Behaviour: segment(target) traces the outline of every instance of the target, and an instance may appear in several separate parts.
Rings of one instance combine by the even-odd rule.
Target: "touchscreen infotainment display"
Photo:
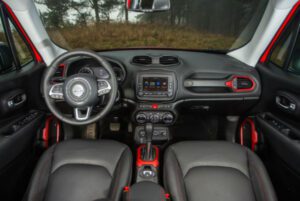
[[[146,91],[160,91],[165,92],[163,91],[168,91],[168,78],[166,77],[144,77],[143,80],[143,90]]]

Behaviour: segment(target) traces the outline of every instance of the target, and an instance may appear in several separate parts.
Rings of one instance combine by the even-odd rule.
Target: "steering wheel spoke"
[[[59,100],[64,100],[63,89],[63,83],[56,83],[58,84],[53,84],[50,89],[49,94],[49,95],[52,99]]]
[[[99,79],[97,80],[98,90],[98,96],[102,96],[110,93],[111,89],[112,89],[111,85],[107,80],[103,79]]]
[[[74,113],[75,119],[79,121],[83,121],[88,120],[91,115],[92,111],[93,106],[92,108],[92,106],[88,106],[88,107],[84,109],[80,108],[74,108]]]

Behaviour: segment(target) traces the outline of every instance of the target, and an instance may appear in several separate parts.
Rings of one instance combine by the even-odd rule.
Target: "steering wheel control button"
[[[98,96],[100,96],[110,93],[111,89],[111,87],[110,83],[106,80],[99,80],[97,81],[98,83]]]
[[[63,83],[58,83],[60,84],[56,84],[52,85],[52,86],[49,92],[49,96],[54,99],[61,100],[64,98],[63,91]]]

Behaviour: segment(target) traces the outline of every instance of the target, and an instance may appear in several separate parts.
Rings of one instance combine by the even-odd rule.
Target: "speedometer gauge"
[[[92,69],[88,67],[84,67],[85,68],[81,68],[79,71],[79,73],[89,74],[93,75],[91,74],[95,74],[94,73]]]

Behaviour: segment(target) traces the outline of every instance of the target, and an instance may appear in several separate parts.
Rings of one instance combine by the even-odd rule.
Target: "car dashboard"
[[[131,117],[136,123],[141,124],[148,122],[162,124],[174,124],[178,116],[180,110],[214,114],[235,115],[241,115],[250,109],[259,99],[261,92],[260,78],[258,72],[253,68],[231,57],[224,54],[207,53],[201,52],[160,50],[121,50],[115,51],[98,52],[111,64],[116,74],[119,87],[120,100],[124,103],[131,105],[133,109]],[[98,79],[108,79],[109,75],[103,67],[93,60],[88,58],[76,58],[65,63],[62,72],[62,76],[69,76],[78,73],[86,73],[95,75]]]

